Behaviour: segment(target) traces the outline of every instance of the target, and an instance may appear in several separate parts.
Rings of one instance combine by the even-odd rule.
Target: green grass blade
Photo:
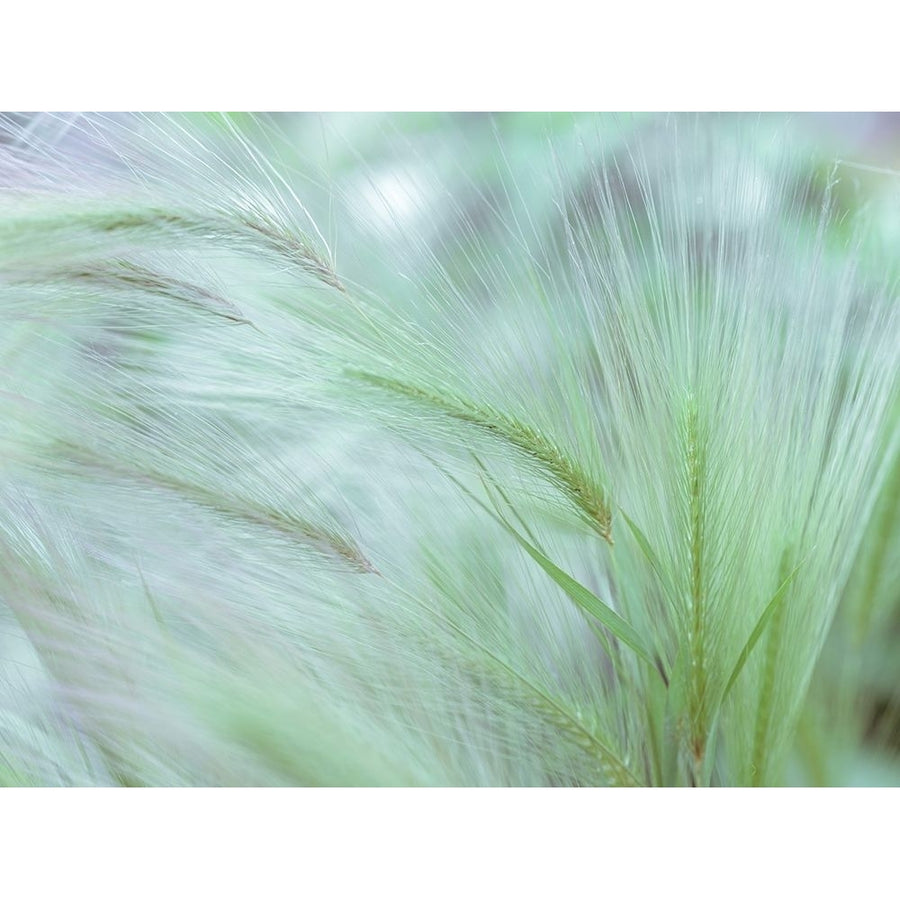
[[[572,736],[580,747],[593,755],[599,761],[605,776],[611,786],[631,787],[642,786],[640,779],[626,764],[612,747],[574,714],[561,699],[551,695],[520,670],[499,657],[473,636],[449,621],[447,625],[482,654],[482,662],[486,661],[520,686],[530,699],[532,705],[546,716],[558,728]]]
[[[620,506],[619,511],[623,519],[637,542],[639,547],[662,585],[668,589],[667,581],[664,577],[662,567],[647,538],[641,530],[628,516]]]
[[[802,560],[786,578],[767,605],[746,642],[738,658],[723,692],[722,701],[726,699],[740,674],[746,662],[784,598],[797,572],[803,564]]]
[[[638,632],[622,617],[592,592],[557,566],[498,515],[498,519],[529,555],[563,590],[576,605],[599,621],[620,640],[632,649],[655,669],[656,665]]]
[[[632,625],[588,589],[557,566],[542,552],[524,537],[498,512],[490,508],[450,474],[441,469],[463,492],[504,528],[558,585],[581,610],[587,613],[606,627],[616,637],[633,650],[644,660],[655,669],[657,668],[652,655],[640,635]]]

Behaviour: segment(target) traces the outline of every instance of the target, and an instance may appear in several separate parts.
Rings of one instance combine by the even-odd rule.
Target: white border
[[[18,898],[67,896],[204,898],[209,897],[341,897],[490,898],[603,896],[652,898],[870,896],[896,889],[894,806],[899,794],[886,790],[352,790],[67,790],[5,790],[1,834],[5,895]]]
[[[0,107],[7,109],[326,110],[774,110],[878,110],[898,108],[895,30],[885,18],[886,8],[865,0],[840,10],[765,0],[752,4],[641,2],[594,4],[564,0],[548,4],[505,4],[466,0],[452,3],[358,2],[289,3],[260,0],[252,4],[219,4],[164,0],[153,4],[87,3],[9,5],[2,15],[4,38],[0,60]]]

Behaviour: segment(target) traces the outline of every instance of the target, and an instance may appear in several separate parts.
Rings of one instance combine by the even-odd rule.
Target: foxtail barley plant
[[[732,117],[289,117],[283,116],[5,116],[0,135],[0,780],[9,785],[741,785],[895,783],[900,622],[900,310],[891,240],[898,183],[820,154],[794,120]]]

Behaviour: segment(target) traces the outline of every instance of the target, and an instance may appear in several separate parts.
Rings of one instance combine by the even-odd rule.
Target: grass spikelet
[[[704,539],[705,523],[704,506],[705,476],[703,438],[699,427],[695,400],[691,397],[687,400],[685,431],[685,445],[690,573],[689,574],[690,598],[689,602],[690,616],[689,631],[691,680],[691,748],[695,769],[702,769],[706,740],[706,687],[707,676],[705,655],[706,651],[705,631],[706,627],[704,571]]]
[[[124,259],[117,259],[112,261],[44,271],[31,270],[17,278],[14,273],[6,273],[7,280],[13,283],[69,285],[97,292],[139,292],[172,300],[221,317],[229,322],[237,324],[251,324],[232,303],[202,286],[192,284],[173,276]]]
[[[0,240],[10,244],[21,242],[24,236],[30,235],[32,240],[65,240],[69,236],[89,231],[100,237],[124,238],[132,244],[143,245],[150,243],[162,244],[183,238],[204,242],[215,242],[242,250],[251,255],[263,251],[275,254],[284,262],[320,282],[341,292],[347,291],[329,264],[306,238],[273,221],[256,219],[249,212],[236,215],[207,214],[175,209],[99,209],[89,212],[77,207],[67,214],[47,215],[39,205],[28,218],[18,217],[0,223]]]
[[[613,750],[589,726],[563,707],[555,700],[534,687],[515,673],[508,673],[507,679],[500,676],[498,690],[502,697],[505,692],[514,703],[529,706],[561,735],[567,736],[594,762],[604,783],[616,787],[635,787],[643,784]],[[597,778],[595,774],[591,781],[578,781],[579,785],[589,784]]]
[[[272,530],[319,553],[343,563],[351,570],[363,574],[377,574],[377,570],[351,537],[324,523],[314,523],[290,511],[282,511],[262,503],[184,480],[148,468],[130,469],[84,450],[70,445],[60,452],[70,463],[74,462],[101,475],[149,485],[160,490],[173,493],[228,520],[236,521],[252,527]]]
[[[414,401],[507,442],[527,458],[533,460],[568,498],[607,543],[612,544],[612,517],[605,493],[574,461],[549,438],[516,418],[485,405],[447,394],[440,395],[395,379],[360,371],[350,373],[354,378],[391,393]]]

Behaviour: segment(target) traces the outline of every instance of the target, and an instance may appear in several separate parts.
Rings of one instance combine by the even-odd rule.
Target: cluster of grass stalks
[[[898,783],[896,644],[900,619],[900,321],[895,264],[881,245],[891,177],[846,193],[847,170],[816,153],[794,121],[719,117],[410,117],[50,116],[0,119],[0,417],[0,781],[28,785],[748,785]]]

